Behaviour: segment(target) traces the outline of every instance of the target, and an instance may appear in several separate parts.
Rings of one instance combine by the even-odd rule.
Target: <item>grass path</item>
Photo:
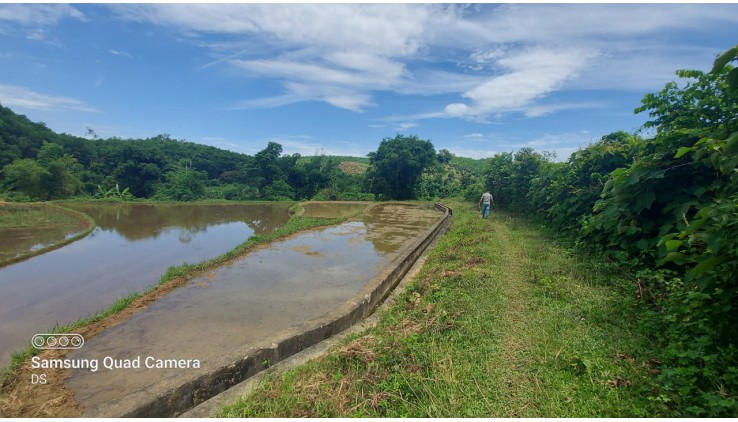
[[[428,257],[426,265],[394,305],[384,313],[378,326],[346,340],[325,357],[267,379],[250,397],[223,410],[222,416],[294,417],[298,416],[327,417],[367,416],[380,417],[591,417],[663,416],[663,410],[651,397],[652,351],[648,342],[634,330],[633,311],[636,304],[626,282],[611,267],[592,258],[578,256],[573,250],[546,237],[540,230],[511,215],[493,213],[491,220],[483,220],[469,203],[451,203],[456,212],[453,224]]]

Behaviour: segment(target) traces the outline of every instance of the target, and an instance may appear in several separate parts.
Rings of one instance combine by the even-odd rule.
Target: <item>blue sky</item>
[[[553,151],[565,160],[573,150],[616,130],[636,131],[648,116],[632,114],[644,94],[662,89],[678,69],[708,70],[715,55],[738,43],[738,4],[503,4],[410,4],[143,4],[0,4],[0,103],[57,131],[83,136],[89,126],[101,137],[143,138],[165,133],[177,138],[253,155],[271,141],[282,143],[285,153],[363,156],[377,148],[382,139],[401,133],[431,140],[437,150],[445,148],[458,155],[479,158],[524,147]]]

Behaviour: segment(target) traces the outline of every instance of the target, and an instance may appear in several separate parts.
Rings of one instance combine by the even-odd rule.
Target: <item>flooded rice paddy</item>
[[[122,361],[141,358],[141,369],[76,369],[70,370],[64,385],[73,391],[78,402],[87,409],[104,409],[107,404],[136,393],[150,397],[228,363],[236,361],[250,344],[268,339],[276,333],[317,318],[350,300],[404,248],[408,246],[443,216],[430,205],[382,204],[369,208],[364,215],[336,226],[303,232],[254,251],[201,277],[194,279],[119,325],[86,341],[84,347],[69,354],[69,359],[102,361],[106,358]],[[149,356],[157,359],[198,360],[200,367],[182,369],[145,369],[145,359]]]
[[[344,202],[340,203],[332,202],[310,202],[303,205],[304,211],[303,216],[307,217],[330,218],[347,217],[365,209],[371,204],[367,202]]]
[[[0,204],[0,267],[15,259],[51,246],[73,237],[87,228],[87,223],[82,218],[76,217],[65,212],[45,205],[31,204]]]
[[[265,234],[284,224],[289,219],[288,204],[220,205],[153,204],[108,204],[68,203],[63,206],[86,213],[95,220],[97,227],[87,237],[58,249],[0,269],[0,367],[9,363],[11,352],[25,345],[35,333],[46,331],[57,323],[63,325],[106,308],[116,299],[133,292],[141,291],[157,283],[169,266],[200,262],[223,254],[246,240],[253,234]]]

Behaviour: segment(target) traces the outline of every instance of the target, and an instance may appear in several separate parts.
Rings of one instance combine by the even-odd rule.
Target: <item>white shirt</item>
[[[491,203],[493,197],[492,196],[489,192],[487,192],[482,195],[481,199],[483,203],[484,204],[486,205]]]

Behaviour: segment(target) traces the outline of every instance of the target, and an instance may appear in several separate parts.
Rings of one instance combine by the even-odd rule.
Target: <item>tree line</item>
[[[338,157],[319,155],[304,157],[299,154],[284,154],[280,143],[269,142],[265,148],[252,156],[174,139],[165,134],[145,139],[98,139],[93,130],[87,130],[93,139],[55,133],[42,123],[35,123],[5,107],[0,107],[0,195],[8,201],[48,200],[83,197],[128,199],[139,198],[182,201],[207,199],[242,200],[330,200],[429,199],[462,194],[465,187],[478,181],[480,161],[456,157],[445,149],[436,153],[431,141],[402,135],[384,139],[377,150],[366,157]]]
[[[655,131],[655,136],[645,139],[637,133],[615,132],[574,153],[567,162],[554,162],[551,155],[525,148],[513,153],[498,154],[489,160],[484,178],[498,205],[513,211],[535,214],[555,229],[573,234],[582,245],[602,250],[609,259],[635,269],[634,291],[651,306],[647,313],[640,316],[663,349],[663,367],[657,378],[660,394],[654,398],[694,416],[736,416],[738,408],[738,223],[738,69],[728,64],[738,57],[738,45],[719,57],[710,73],[693,70],[677,71],[682,83],[670,82],[659,92],[645,95],[635,113],[647,112],[650,118],[644,127]]]

